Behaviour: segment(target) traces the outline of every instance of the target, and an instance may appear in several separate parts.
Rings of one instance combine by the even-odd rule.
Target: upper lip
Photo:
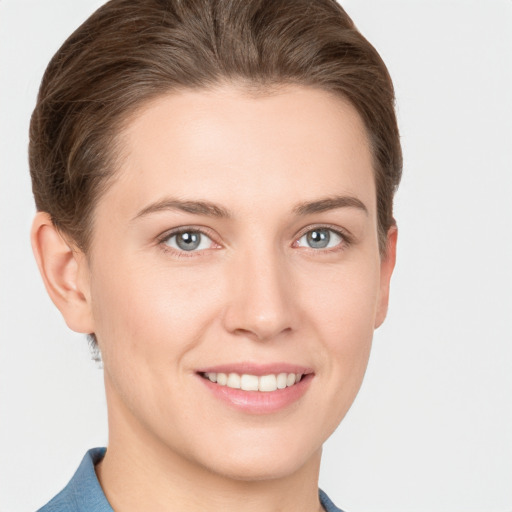
[[[311,368],[304,366],[295,364],[280,362],[264,364],[248,362],[240,362],[236,363],[231,363],[215,365],[197,369],[197,373],[236,373],[240,375],[247,374],[259,376],[283,373],[308,374],[314,372]]]

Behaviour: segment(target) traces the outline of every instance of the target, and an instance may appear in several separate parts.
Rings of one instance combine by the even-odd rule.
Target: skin
[[[120,137],[123,149],[117,178],[96,206],[91,251],[85,256],[55,230],[47,214],[37,213],[32,233],[34,251],[48,291],[70,327],[77,332],[95,332],[102,352],[109,419],[109,443],[106,457],[97,468],[98,477],[113,508],[118,511],[145,510],[199,510],[318,511],[317,483],[322,444],[342,420],[359,390],[367,364],[374,329],[384,321],[388,304],[389,283],[395,260],[396,228],[389,230],[387,255],[379,255],[375,189],[371,154],[361,118],[347,102],[327,92],[305,87],[284,87],[270,95],[250,95],[239,86],[225,84],[210,91],[183,91],[154,99],[131,118]],[[267,363],[284,362],[310,368],[313,374],[305,394],[289,406],[268,414],[251,414],[215,398],[197,373],[198,368],[238,362]],[[170,198],[189,201],[207,201],[230,213],[228,218],[167,208],[140,214],[150,206]],[[198,251],[180,252],[168,231],[182,227],[207,232]],[[347,197],[361,202],[364,208],[347,205],[316,212],[298,212],[298,206],[335,197]],[[331,229],[331,247],[311,248],[305,235],[314,228]]]

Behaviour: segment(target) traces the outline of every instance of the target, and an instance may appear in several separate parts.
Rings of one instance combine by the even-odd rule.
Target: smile
[[[201,375],[211,382],[221,386],[225,386],[234,389],[240,389],[244,391],[248,391],[271,392],[293,386],[301,381],[303,374],[299,373],[284,373],[262,375],[260,376],[250,374],[246,374],[214,372],[206,372]]]
[[[265,364],[254,364],[250,362],[241,362],[218,365],[206,368],[197,369],[195,373],[205,388],[217,399],[240,412],[257,415],[275,413],[295,404],[307,393],[315,376],[313,368],[280,362]]]

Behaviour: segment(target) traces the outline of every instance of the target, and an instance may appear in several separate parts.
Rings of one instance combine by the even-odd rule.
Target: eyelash
[[[158,237],[158,244],[165,253],[172,253],[179,258],[184,257],[194,257],[203,256],[204,251],[206,250],[192,251],[179,250],[169,246],[167,243],[171,238],[187,232],[198,233],[207,237],[214,243],[215,243],[211,234],[204,227],[190,226],[184,226],[167,232]]]
[[[305,249],[317,253],[325,254],[342,251],[353,244],[353,238],[348,232],[338,227],[334,227],[329,225],[311,225],[313,226],[308,226],[301,231],[299,235],[295,238],[294,245],[303,237],[309,233],[318,230],[325,230],[335,234],[341,239],[340,243],[331,248],[323,248],[317,249],[310,247],[302,247]]]
[[[171,238],[187,232],[198,233],[207,237],[211,240],[213,244],[220,245],[215,242],[209,231],[202,227],[192,226],[185,226],[166,232],[157,238],[158,244],[164,252],[172,253],[179,258],[184,257],[195,257],[202,256],[206,249],[189,251],[183,250],[178,250],[167,245],[168,242]],[[314,225],[304,228],[297,237],[296,235],[292,246],[298,247],[296,245],[300,239],[309,233],[316,230],[325,230],[335,234],[341,238],[341,242],[334,247],[330,248],[323,248],[317,249],[310,247],[302,247],[305,249],[317,253],[329,253],[341,251],[350,246],[353,242],[352,236],[344,230],[327,225]]]

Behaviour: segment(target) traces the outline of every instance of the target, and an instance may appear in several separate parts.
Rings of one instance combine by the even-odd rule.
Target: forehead
[[[372,157],[363,123],[357,111],[341,97],[320,89],[294,86],[283,87],[268,94],[252,94],[240,87],[225,85],[209,90],[186,90],[167,94],[150,101],[131,116],[120,135],[121,155],[117,179],[107,195],[112,200],[120,200],[134,208],[142,208],[145,202],[169,195],[185,198],[203,198],[222,203],[229,203],[234,207],[261,205],[262,200],[281,203],[313,200],[318,196],[345,194],[357,195],[372,213],[375,209],[375,194]]]

